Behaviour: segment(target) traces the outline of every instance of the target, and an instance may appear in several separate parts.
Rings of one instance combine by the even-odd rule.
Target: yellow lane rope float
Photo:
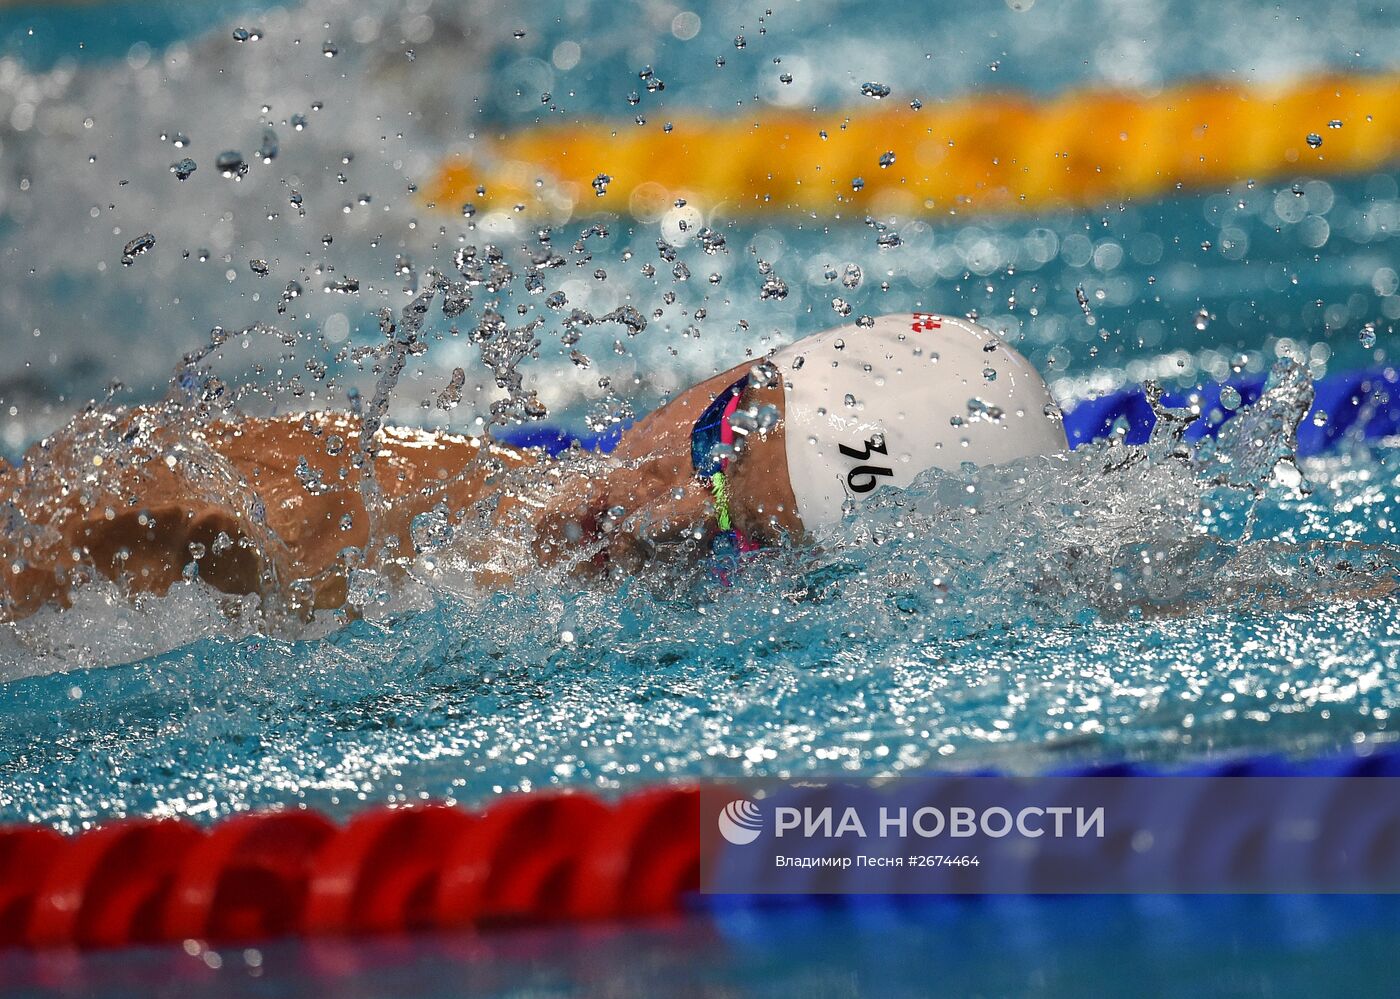
[[[823,113],[774,111],[728,119],[675,117],[670,128],[599,122],[541,126],[481,139],[443,163],[423,192],[440,209],[476,208],[558,215],[615,212],[653,218],[680,196],[712,208],[723,202],[727,215],[814,215],[819,218],[1043,210],[1158,195],[1182,187],[1218,186],[1242,180],[1343,173],[1377,168],[1400,158],[1400,77],[1399,73],[1324,77],[1270,86],[1205,81],[1175,86],[1151,95],[1098,91],[1071,93],[1041,101],[1010,95],[968,97],[916,109],[906,105]]]

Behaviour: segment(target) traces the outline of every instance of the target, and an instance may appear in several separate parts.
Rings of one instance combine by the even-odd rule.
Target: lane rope
[[[530,127],[477,139],[440,164],[422,191],[440,209],[456,212],[469,203],[479,210],[524,211],[558,221],[573,215],[620,213],[646,220],[658,218],[680,197],[709,214],[731,217],[771,216],[958,215],[1050,210],[1156,196],[1178,189],[1373,170],[1400,160],[1400,73],[1327,75],[1272,85],[1209,81],[1186,82],[1148,95],[1092,89],[1041,99],[1011,94],[976,95],[922,106],[878,106],[819,113],[773,110],[725,119],[677,116],[670,128],[595,121]]]
[[[231,815],[205,829],[180,819],[124,818],[69,837],[40,826],[0,827],[0,949],[88,949],[194,940],[217,944],[250,943],[289,935],[309,938],[449,929],[640,920],[684,913],[726,915],[738,908],[772,906],[772,897],[699,894],[702,810],[698,785],[645,788],[606,802],[586,792],[524,792],[498,799],[477,813],[439,804],[369,807],[340,826],[311,810],[271,811]],[[1271,755],[1167,768],[1125,763],[1061,769],[1045,776],[1057,779],[1162,775],[1207,777],[1282,776],[1400,778],[1400,749],[1294,761]],[[1394,855],[1393,823],[1400,822],[1400,799],[1393,799],[1385,817],[1354,836],[1354,849]],[[966,781],[966,773],[911,777],[930,801],[939,798],[938,783]],[[1017,883],[1016,858],[1008,854],[997,867],[997,883]],[[722,847],[714,864],[744,865],[743,847]],[[778,903],[830,909],[832,897],[783,898]],[[1180,863],[1198,863],[1199,842],[1182,836]]]

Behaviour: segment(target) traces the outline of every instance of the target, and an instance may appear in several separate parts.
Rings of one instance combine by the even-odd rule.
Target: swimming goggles
[[[691,441],[692,463],[698,477],[709,484],[713,494],[719,533],[712,545],[716,561],[716,570],[722,585],[728,586],[730,573],[737,569],[741,555],[757,550],[759,546],[733,524],[730,510],[728,485],[726,475],[735,439],[732,418],[749,383],[749,376],[745,375],[718,395],[697,420],[693,428]]]

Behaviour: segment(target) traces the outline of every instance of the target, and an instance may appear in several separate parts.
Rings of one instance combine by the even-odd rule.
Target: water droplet
[[[742,34],[738,34],[734,40],[734,47],[737,49],[744,49],[747,44],[745,36]]]
[[[921,110],[923,106],[922,101],[916,98],[911,100],[909,103],[911,109],[916,111]]]
[[[134,262],[135,258],[148,252],[153,248],[156,242],[156,238],[152,233],[147,232],[129,241],[123,248],[121,263],[125,266],[131,266]]]
[[[837,314],[844,317],[849,316],[852,311],[852,306],[844,299],[837,297],[832,300],[832,308]]]
[[[1367,322],[1362,327],[1358,337],[1360,343],[1362,347],[1369,349],[1375,346],[1377,340],[1376,325],[1371,322]]]
[[[890,86],[876,82],[866,82],[861,85],[860,91],[862,95],[876,99],[882,99],[889,96],[892,92]]]
[[[597,197],[602,197],[606,195],[608,185],[612,182],[612,177],[604,173],[599,173],[591,183]]]
[[[783,84],[787,85],[793,83],[793,78],[791,74],[785,72],[779,75],[779,81]]]
[[[1238,409],[1242,402],[1242,398],[1237,388],[1229,383],[1221,387],[1220,396],[1220,404],[1225,410],[1234,411]]]
[[[197,170],[197,165],[193,159],[187,157],[182,159],[175,163],[171,164],[170,170],[181,182],[186,180]]]
[[[852,189],[855,191],[859,191],[863,189],[865,183],[862,177],[854,177],[851,182]]]
[[[844,287],[852,289],[856,288],[860,285],[863,276],[861,268],[854,263],[846,264],[842,274],[841,281]]]
[[[1331,129],[1339,129],[1343,127],[1343,122],[1338,119],[1333,119],[1329,121],[1328,126]]]
[[[1081,310],[1091,325],[1097,322],[1089,302],[1087,294],[1082,285],[1077,285],[1075,291],[1075,298]]]
[[[269,272],[269,264],[265,259],[255,258],[249,261],[250,270],[255,274],[259,276],[266,276]]]
[[[1208,328],[1212,317],[1206,308],[1201,308],[1196,313],[1194,319],[1194,325],[1196,330],[1202,332]]]
[[[974,396],[967,401],[967,423],[977,423],[981,422],[1000,423],[1004,418],[1004,411],[999,407]]]
[[[323,55],[327,58],[334,58],[338,53],[338,47],[332,41],[327,41],[323,43],[322,50]]]
[[[1309,146],[1314,149],[1319,148],[1323,142],[1322,136],[1317,133],[1309,133],[1306,138],[1306,141]]]
[[[220,153],[216,159],[215,166],[225,178],[240,178],[247,173],[247,166],[241,153],[231,150]]]
[[[258,154],[265,164],[269,164],[277,157],[279,150],[279,144],[276,132],[270,127],[264,128]]]
[[[308,120],[304,114],[296,113],[291,116],[289,120],[294,130],[299,132],[304,130],[307,126]]]
[[[886,151],[879,156],[878,163],[881,168],[887,168],[894,164],[896,157],[894,151]]]

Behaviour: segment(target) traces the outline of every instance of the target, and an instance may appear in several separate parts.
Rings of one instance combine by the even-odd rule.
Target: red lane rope
[[[68,837],[42,827],[0,827],[0,948],[89,948],[196,939],[222,945],[289,935],[320,936],[621,918],[675,913],[699,882],[699,791],[693,787],[644,790],[608,804],[583,793],[523,794],[503,799],[477,814],[442,805],[369,809],[340,827],[311,810],[253,813],[227,818],[207,830],[179,820],[127,819]]]

